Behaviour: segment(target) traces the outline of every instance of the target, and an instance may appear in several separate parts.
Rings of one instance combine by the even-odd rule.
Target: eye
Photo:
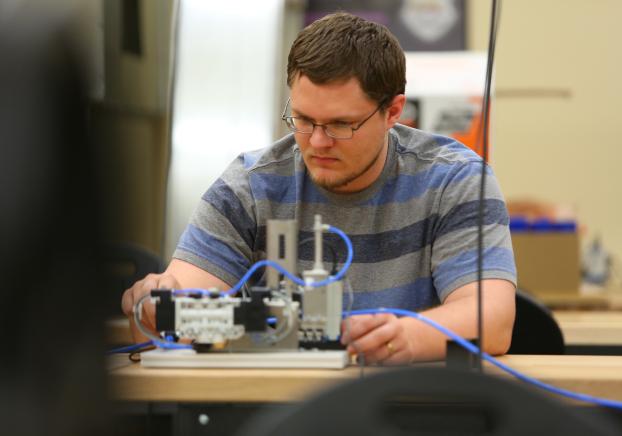
[[[294,117],[295,122],[302,124],[309,125],[313,123],[309,118],[303,117]]]

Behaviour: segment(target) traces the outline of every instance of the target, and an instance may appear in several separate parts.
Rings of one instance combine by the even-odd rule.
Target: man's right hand
[[[179,283],[175,277],[169,273],[164,273],[160,274],[149,274],[143,279],[137,282],[130,288],[125,291],[122,298],[122,309],[124,313],[129,319],[133,337],[135,342],[144,342],[148,340],[138,329],[134,320],[134,307],[137,301],[143,296],[148,294],[155,289],[180,289],[181,287]],[[156,334],[155,323],[155,307],[148,299],[143,302],[142,325],[155,334]]]
[[[126,290],[122,298],[122,310],[129,317],[133,338],[136,343],[143,342],[149,340],[138,329],[135,324],[133,313],[135,303],[142,297],[148,294],[154,289],[173,289],[200,288],[204,289],[217,288],[221,290],[228,290],[231,286],[204,270],[190,263],[173,258],[166,271],[161,274],[149,274],[143,279],[135,283],[131,288]],[[143,305],[142,324],[156,335],[155,322],[155,306],[147,299]]]

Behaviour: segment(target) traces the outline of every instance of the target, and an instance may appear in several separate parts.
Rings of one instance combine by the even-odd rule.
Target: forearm
[[[483,350],[490,354],[496,355],[506,353],[510,345],[515,312],[514,303],[514,288],[508,281],[500,287],[495,285],[491,290],[491,282],[484,287],[483,308]],[[424,316],[433,320],[462,337],[469,339],[477,337],[477,298],[472,288],[477,284],[471,284],[463,296],[456,295],[453,299],[433,309],[422,312]],[[410,340],[410,344],[414,361],[429,360],[438,360],[445,357],[447,337],[432,327],[413,318],[404,317],[399,320],[403,325]]]

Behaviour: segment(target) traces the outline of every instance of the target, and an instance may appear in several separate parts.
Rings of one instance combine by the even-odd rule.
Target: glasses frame
[[[286,113],[290,103],[291,97],[288,99],[282,114],[281,118],[286,124],[289,130],[293,132],[309,135],[313,134],[316,127],[321,127],[324,133],[328,136],[334,139],[352,139],[355,132],[361,128],[364,124],[376,114],[385,103],[387,99],[383,99],[373,112],[363,120],[358,123],[358,125],[350,126],[351,134],[349,137],[337,137],[330,134],[327,130],[327,126],[334,123],[326,123],[322,124],[307,120],[313,127],[310,132],[303,132],[291,127],[295,124],[288,120],[301,119],[300,117],[286,116]]]

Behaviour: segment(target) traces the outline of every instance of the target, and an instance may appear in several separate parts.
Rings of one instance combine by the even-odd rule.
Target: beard
[[[336,174],[332,176],[327,176],[319,177],[310,170],[309,173],[312,181],[317,185],[329,191],[336,191],[346,186],[366,173],[379,159],[384,147],[380,147],[380,148],[374,157],[362,168],[352,170],[348,173],[344,174]]]

